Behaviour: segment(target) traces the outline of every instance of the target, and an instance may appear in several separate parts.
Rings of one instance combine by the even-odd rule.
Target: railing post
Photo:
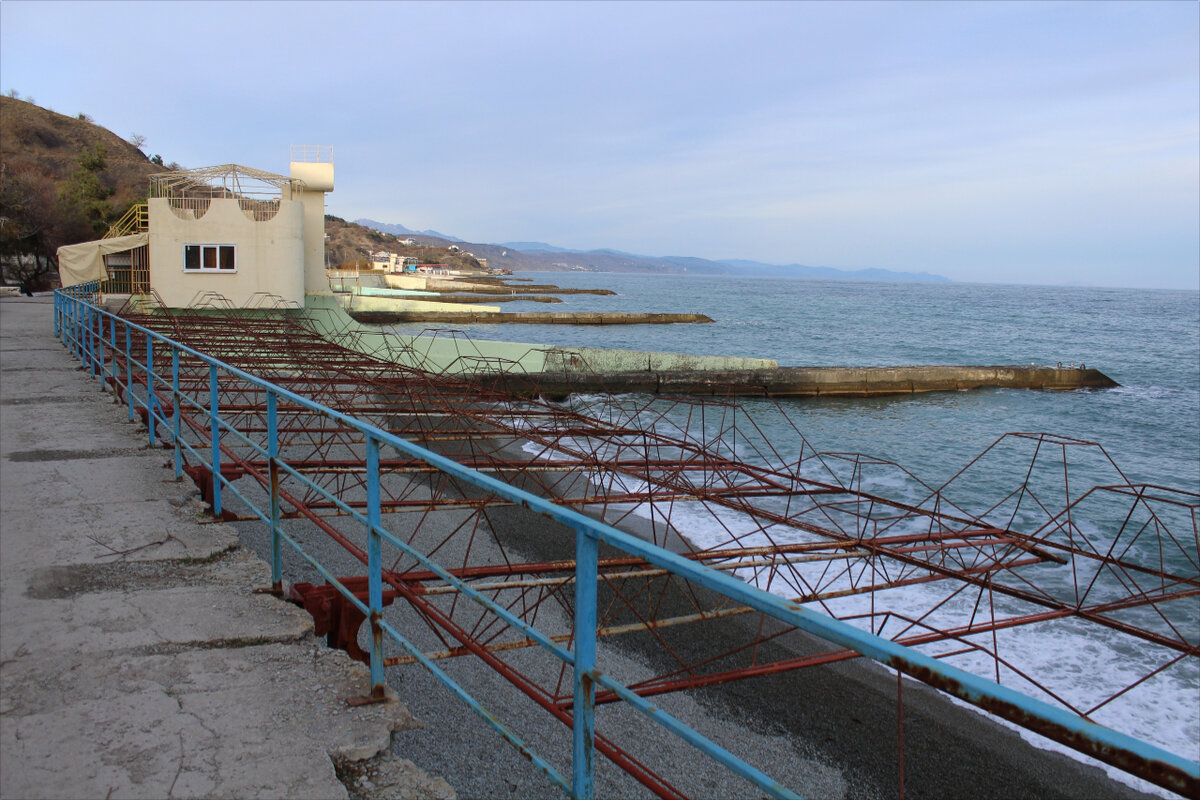
[[[156,444],[155,405],[155,375],[153,366],[154,352],[152,335],[147,331],[146,338],[146,360],[145,364],[146,380],[146,392],[147,424],[149,443],[152,447]]]
[[[111,362],[111,374],[114,403],[119,402],[119,396],[117,380],[117,318],[113,316],[110,332],[110,351],[112,355]]]
[[[382,610],[382,573],[381,538],[379,534],[381,510],[380,505],[379,442],[369,435],[366,438],[366,460],[368,531],[368,594],[371,628],[370,670],[372,687],[370,696],[381,699],[384,691],[384,662],[382,646],[382,629],[380,625]]]
[[[85,306],[84,351],[89,369],[89,374],[93,379],[96,375],[96,368],[94,350],[93,321],[94,307],[89,303]]]
[[[271,510],[271,556],[272,590],[277,596],[282,596],[282,590],[280,526],[280,482],[278,458],[279,453],[277,413],[277,397],[274,391],[268,389],[266,395],[268,438],[268,456]]]
[[[135,417],[134,406],[133,375],[132,342],[132,330],[127,320],[125,326],[126,383],[126,389],[129,421],[133,422]]]
[[[594,723],[595,685],[591,673],[595,669],[596,643],[598,554],[599,546],[597,540],[583,531],[576,530],[574,644],[573,763],[572,797],[578,800],[590,800],[594,793]]]
[[[172,438],[174,450],[174,461],[175,477],[178,479],[182,477],[182,448],[180,440],[181,434],[181,396],[179,388],[180,357],[178,348],[172,344],[172,403],[173,407],[172,424]]]
[[[74,350],[77,358],[82,362],[84,358],[82,332],[82,302],[77,300],[75,305],[76,307],[73,317]]]
[[[54,334],[56,338],[60,338],[61,326],[62,294],[59,290],[55,290],[53,294],[53,314]]]
[[[217,369],[216,364],[210,365],[209,380],[211,456],[212,496],[213,512],[215,516],[220,516],[222,512],[222,498],[220,447],[220,422],[219,418]]]
[[[105,390],[105,369],[106,365],[104,332],[105,328],[105,316],[101,313],[97,313],[97,320],[98,331],[95,340],[95,345],[98,355],[97,359],[98,365],[98,375],[101,385],[101,391]]]
[[[76,352],[82,363],[86,355],[84,350],[85,346],[83,334],[85,310],[85,305],[83,300],[76,300],[76,323],[75,327],[76,347]]]

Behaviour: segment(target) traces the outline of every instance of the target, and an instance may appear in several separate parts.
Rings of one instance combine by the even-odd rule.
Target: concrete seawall
[[[1114,387],[1120,385],[1096,369],[1025,366],[910,366],[906,367],[781,367],[770,369],[689,371],[685,370],[609,372],[566,371],[479,377],[478,380],[524,395],[536,394],[563,396],[577,392],[676,394],[723,396],[812,397],[865,397],[943,391],[959,391],[983,388],[1014,388],[1060,390]]]

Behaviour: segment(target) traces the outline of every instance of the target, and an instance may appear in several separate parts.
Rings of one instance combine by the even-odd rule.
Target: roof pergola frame
[[[194,169],[177,170],[152,175],[150,196],[171,199],[186,197],[246,197],[256,199],[291,198],[295,193],[304,189],[304,182],[298,179],[234,164],[226,164]]]
[[[213,199],[237,199],[242,210],[255,221],[268,221],[277,213],[280,199],[291,200],[306,187],[302,180],[234,164],[225,164],[216,166],[159,173],[151,176],[150,198],[166,198],[173,212],[182,218],[195,219],[204,215]]]

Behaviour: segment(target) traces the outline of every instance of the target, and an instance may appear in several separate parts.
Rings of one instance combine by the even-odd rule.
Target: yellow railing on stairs
[[[104,236],[104,239],[114,238],[148,230],[148,206],[146,202],[132,204],[119,220],[112,224]]]

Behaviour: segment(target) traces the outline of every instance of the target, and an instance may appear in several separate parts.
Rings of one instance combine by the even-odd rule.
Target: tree
[[[115,206],[112,199],[113,191],[101,178],[107,163],[107,155],[103,145],[84,149],[79,155],[77,168],[70,178],[56,188],[54,180],[31,165],[12,166],[0,163],[0,277],[7,283],[18,283],[27,291],[48,288],[49,278],[57,268],[57,248],[103,235],[109,227],[128,208]]]
[[[6,283],[17,283],[27,292],[47,288],[49,275],[57,268],[55,254],[59,243],[56,239],[55,220],[56,193],[52,179],[27,169],[14,171],[5,165],[0,168],[0,275]]]
[[[132,133],[129,138],[128,141],[140,151],[146,141],[147,136],[136,133]]]
[[[101,181],[100,173],[107,167],[107,152],[103,144],[84,148],[78,158],[79,166],[59,191],[58,210],[68,229],[83,227],[91,232],[79,238],[86,239],[91,235],[99,236],[104,234],[115,217],[114,210],[109,200],[114,191]]]

